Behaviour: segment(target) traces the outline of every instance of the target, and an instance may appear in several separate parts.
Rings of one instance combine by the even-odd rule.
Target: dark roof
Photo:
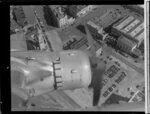
[[[85,37],[85,34],[84,34],[75,28],[71,28],[71,30],[67,32],[59,31],[58,30],[58,34],[59,34],[61,39],[63,43],[67,42],[72,36],[76,36],[77,38],[81,38]]]
[[[48,39],[51,44],[52,47],[54,51],[58,51],[62,50],[62,42],[60,36],[56,30],[49,30],[51,31],[46,31],[46,35],[48,36]]]

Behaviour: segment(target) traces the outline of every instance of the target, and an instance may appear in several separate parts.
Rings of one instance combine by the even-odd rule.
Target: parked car
[[[107,56],[107,59],[111,60],[113,59],[109,56]]]
[[[119,67],[120,65],[120,63],[116,61],[114,63],[118,65]]]
[[[125,53],[121,51],[116,51],[118,52],[125,57],[127,57],[129,56]]]

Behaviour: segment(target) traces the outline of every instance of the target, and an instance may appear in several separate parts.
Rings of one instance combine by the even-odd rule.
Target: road
[[[125,59],[122,57],[120,56],[122,55],[119,55],[113,51],[113,49],[111,47],[103,46],[103,51],[109,55],[111,55],[115,57],[126,64],[130,67],[137,71],[139,73],[143,75],[144,77],[144,69],[136,67],[136,66],[129,62]]]

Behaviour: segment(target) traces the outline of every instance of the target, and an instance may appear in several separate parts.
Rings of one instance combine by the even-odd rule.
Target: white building
[[[88,5],[88,6],[84,8],[79,12],[77,14],[78,17],[80,17],[86,14],[96,8],[98,7],[95,5]]]
[[[61,28],[65,27],[73,23],[75,20],[74,18],[68,18],[67,14],[65,17],[60,19],[59,23],[60,27]]]

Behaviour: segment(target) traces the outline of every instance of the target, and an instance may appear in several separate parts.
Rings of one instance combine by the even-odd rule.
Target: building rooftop
[[[115,8],[117,9],[113,8],[112,9],[106,10],[106,11],[102,16],[93,18],[92,22],[93,20],[93,24],[94,23],[99,26],[101,26],[105,28],[109,26],[118,20],[125,15],[124,10],[121,8]]]
[[[70,31],[66,31],[66,32],[58,30],[58,34],[59,34],[62,41],[62,43],[63,43],[67,42],[70,38],[75,37],[78,39],[79,38],[85,37],[85,34],[84,34],[75,28],[71,28],[71,30]]]
[[[133,12],[131,13],[130,13],[122,19],[117,23],[113,25],[113,30],[114,28],[116,32],[117,30],[117,33],[125,35],[126,37],[131,39],[138,43],[140,43],[144,37],[144,34],[142,34],[144,30],[144,28],[143,17],[140,15]]]
[[[10,36],[10,41],[11,39],[10,44],[11,42],[10,46],[11,44],[11,49],[15,50],[13,49],[18,50],[27,50],[26,40],[24,36],[24,33],[16,33],[18,34],[14,34]]]
[[[48,39],[50,42],[54,51],[58,51],[62,50],[62,44],[63,46],[60,35],[59,34],[56,30],[49,30],[51,31],[46,31],[46,35],[48,36]]]

